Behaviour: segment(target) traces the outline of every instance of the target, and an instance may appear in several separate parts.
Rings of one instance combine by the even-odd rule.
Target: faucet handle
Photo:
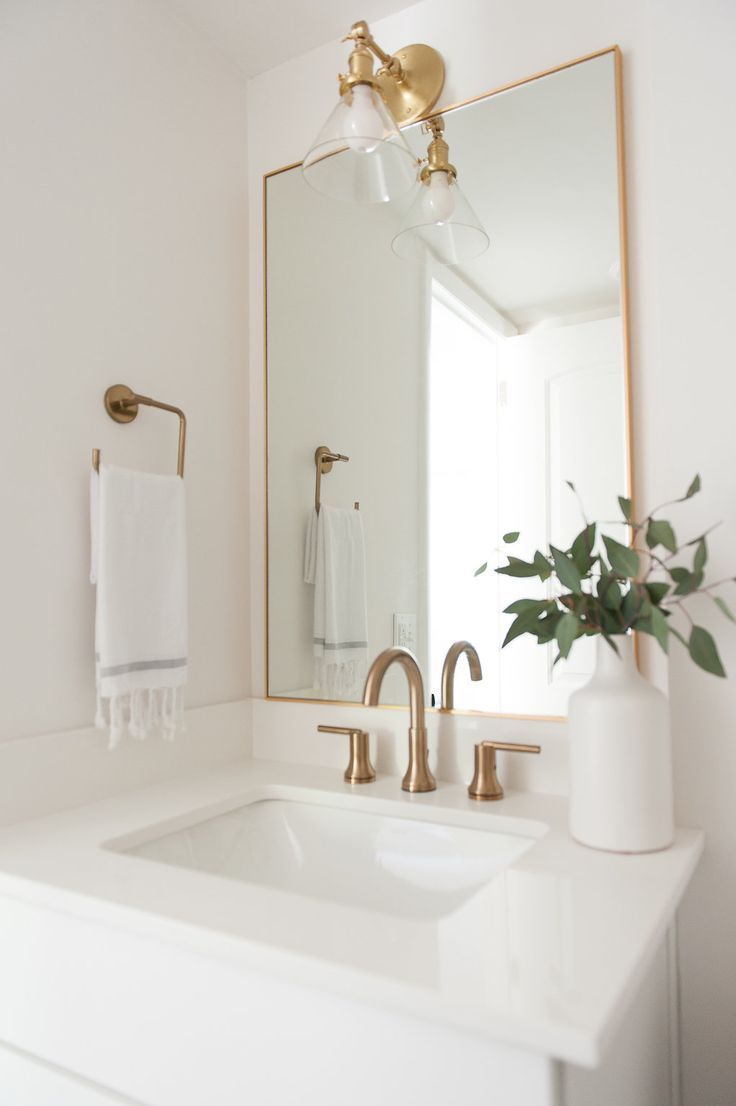
[[[504,793],[496,772],[496,750],[531,753],[540,753],[541,746],[533,744],[520,744],[492,741],[485,741],[475,745],[475,770],[473,779],[468,788],[468,793],[471,798],[478,800],[499,800],[503,797]]]
[[[324,733],[333,733],[346,735],[350,737],[350,755],[349,762],[344,774],[345,781],[351,784],[369,783],[376,779],[376,773],[370,761],[369,736],[367,732],[359,728],[318,725],[318,731]]]

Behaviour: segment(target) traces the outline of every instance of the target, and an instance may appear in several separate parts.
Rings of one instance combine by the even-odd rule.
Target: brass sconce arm
[[[388,53],[376,43],[366,21],[357,21],[342,41],[351,41],[355,44],[348,61],[348,74],[339,74],[340,94],[345,95],[357,84],[369,85],[380,93],[398,125],[411,122],[427,113],[437,103],[444,84],[444,63],[440,54],[431,47],[419,43],[403,47],[393,54]],[[374,75],[373,68],[374,56],[380,63],[380,67]]]
[[[381,72],[391,73],[397,80],[401,80],[402,72],[401,62],[397,56],[386,53],[376,42],[371,33],[366,21],[358,21],[352,26],[350,31],[342,41],[354,41],[357,46],[362,46],[371,51],[381,63],[382,67]]]
[[[454,181],[457,177],[457,170],[449,161],[449,146],[444,137],[444,121],[441,116],[436,116],[429,119],[422,124],[422,133],[431,134],[432,138],[428,146],[427,155],[427,163],[421,171],[420,178],[423,182],[427,180],[432,172],[443,172],[448,174],[448,178]]]

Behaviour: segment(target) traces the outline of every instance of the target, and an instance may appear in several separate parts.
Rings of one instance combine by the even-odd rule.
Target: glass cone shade
[[[372,203],[387,202],[411,190],[417,179],[417,161],[380,95],[369,84],[359,84],[341,98],[305,157],[302,167],[303,177],[315,190],[332,198],[358,203]]]
[[[417,259],[429,254],[442,264],[453,265],[469,261],[481,255],[489,246],[489,238],[457,183],[446,173],[439,171],[430,173],[428,182],[420,185],[415,199],[404,218],[392,244],[393,251],[400,257],[407,259]]]

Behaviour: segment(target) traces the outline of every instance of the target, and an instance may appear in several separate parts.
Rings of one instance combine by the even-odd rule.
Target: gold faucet
[[[441,684],[441,710],[454,710],[454,679],[457,662],[463,653],[467,655],[471,680],[475,682],[482,680],[482,669],[478,654],[474,646],[467,641],[462,640],[454,643],[447,652],[443,666]]]
[[[374,660],[367,675],[363,697],[364,705],[377,706],[381,685],[386,672],[393,663],[399,663],[404,670],[409,683],[410,703],[409,753],[408,767],[402,782],[402,789],[409,792],[428,792],[436,789],[436,781],[429,768],[427,734],[425,723],[424,690],[422,676],[417,662],[411,651],[398,647],[391,647],[381,652]]]

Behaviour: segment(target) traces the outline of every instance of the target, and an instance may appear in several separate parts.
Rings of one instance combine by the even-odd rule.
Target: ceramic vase
[[[643,677],[637,669],[632,636],[616,636],[617,654],[602,638],[598,637],[596,670],[588,683],[569,697],[570,779],[570,833],[579,843],[598,849],[629,853],[657,851],[669,847],[674,839],[673,799],[669,707],[666,697]]]

